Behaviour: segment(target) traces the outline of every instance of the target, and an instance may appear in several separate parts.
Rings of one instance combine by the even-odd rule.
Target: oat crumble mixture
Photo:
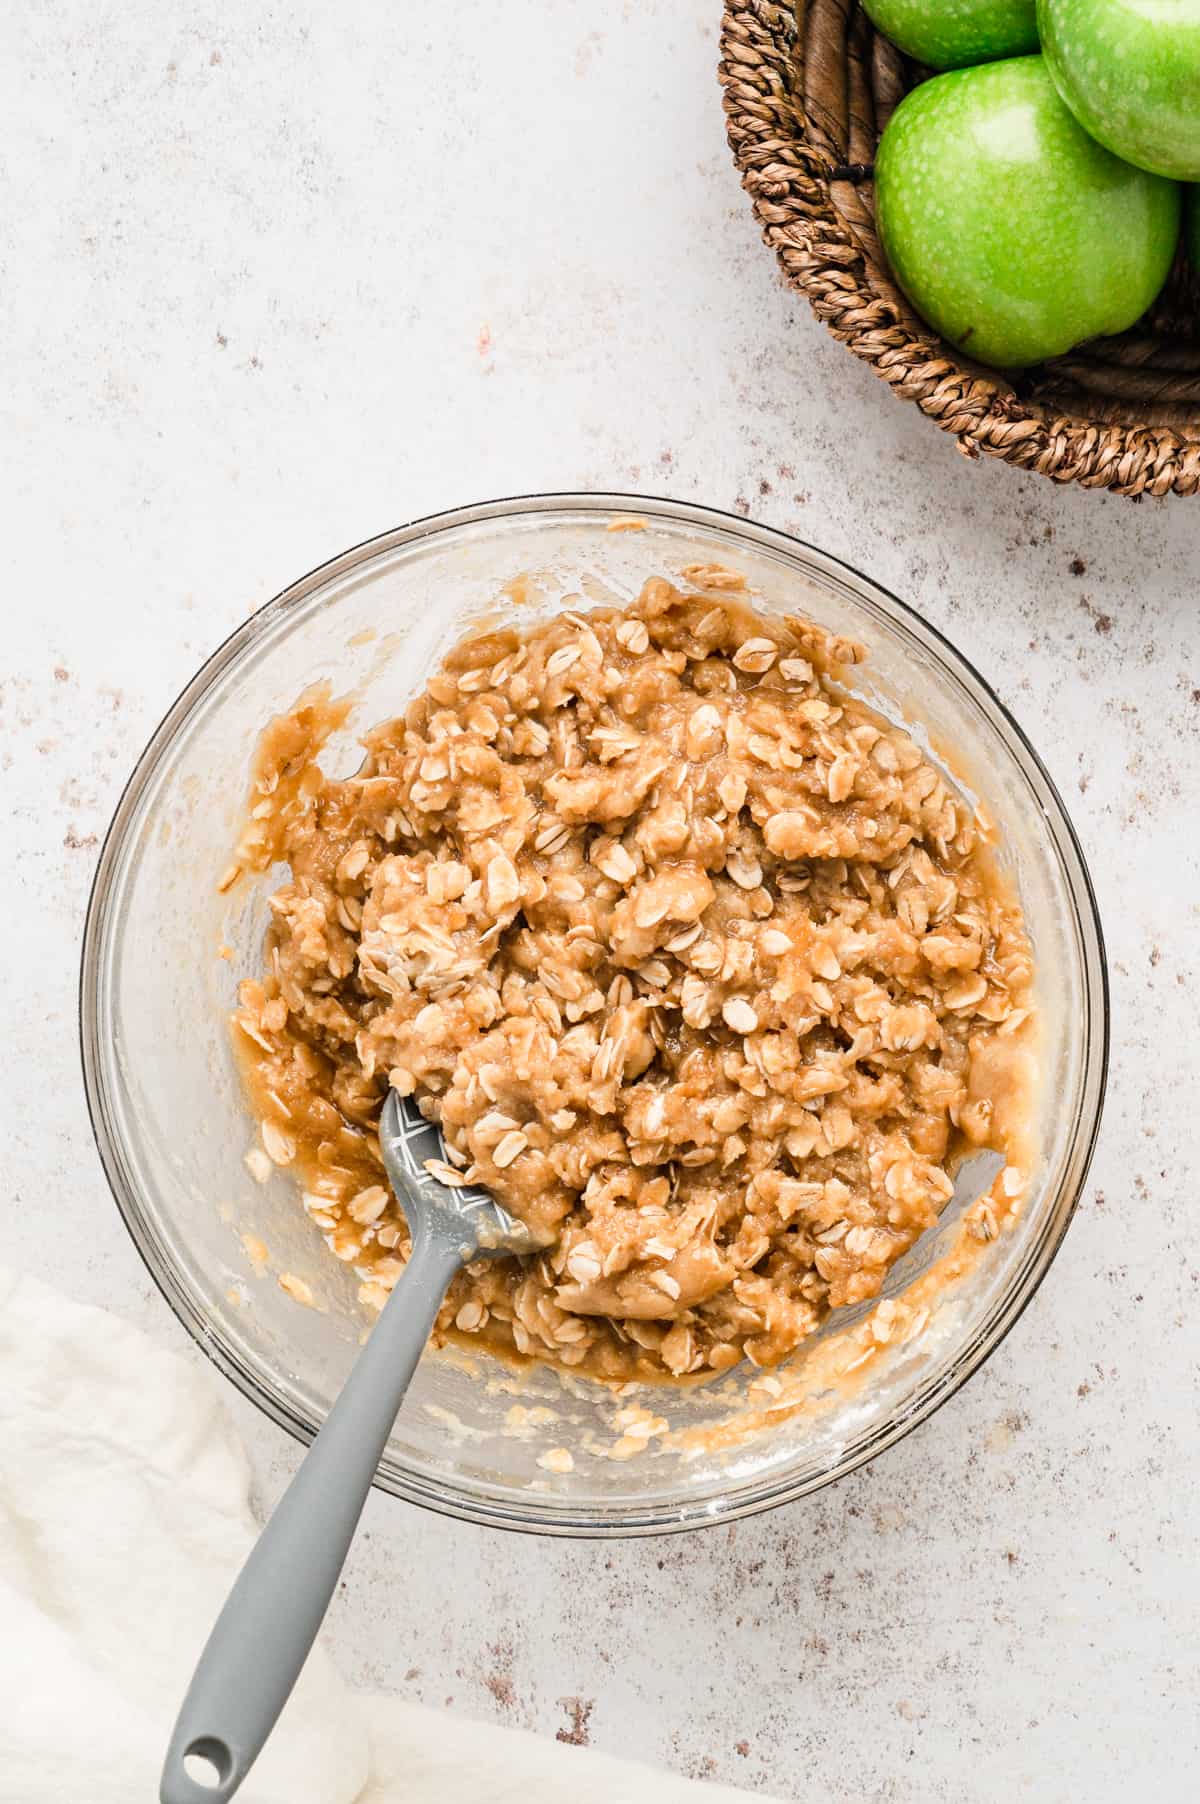
[[[454,1280],[437,1334],[616,1382],[711,1376],[746,1360],[767,1368],[787,1357],[838,1307],[875,1296],[889,1268],[939,1216],[959,1157],[979,1144],[1004,1148],[1030,1103],[1018,1050],[1031,1015],[1033,968],[1022,919],[974,812],[908,737],[847,693],[838,675],[866,654],[802,619],[752,613],[736,573],[696,565],[676,585],[651,578],[631,608],[562,613],[523,636],[513,628],[465,638],[402,716],[367,733],[363,766],[346,781],[326,779],[317,754],[349,710],[319,684],[264,731],[255,766],[255,804],[228,880],[285,859],[292,878],[272,896],[265,975],[242,983],[234,1030],[262,1141],[249,1160],[293,1168],[332,1252],[359,1272],[363,1301],[379,1309],[405,1262],[408,1230],[384,1178],[374,1126],[390,1084],[441,1123],[453,1177],[488,1186],[545,1248],[530,1259],[476,1263]]]

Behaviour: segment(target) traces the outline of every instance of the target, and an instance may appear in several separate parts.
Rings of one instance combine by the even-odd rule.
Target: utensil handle
[[[394,1421],[450,1281],[462,1262],[462,1249],[422,1235],[335,1404],[245,1563],[202,1653],[171,1737],[161,1780],[160,1804],[227,1804],[245,1778],[293,1688],[328,1607]],[[216,1772],[216,1783],[202,1783],[184,1768],[188,1754],[205,1758]]]

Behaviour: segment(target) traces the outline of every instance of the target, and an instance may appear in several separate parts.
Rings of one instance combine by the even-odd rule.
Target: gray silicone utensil
[[[160,1788],[160,1804],[226,1804],[243,1782],[294,1686],[329,1604],[396,1416],[451,1278],[468,1260],[536,1251],[527,1231],[480,1188],[444,1186],[424,1169],[425,1160],[446,1158],[440,1131],[392,1091],[381,1114],[380,1145],[387,1172],[409,1224],[413,1243],[410,1258],[331,1411],[235,1582],[198,1663],[169,1743]]]

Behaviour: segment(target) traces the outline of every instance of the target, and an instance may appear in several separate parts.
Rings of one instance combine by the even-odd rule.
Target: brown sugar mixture
[[[544,1244],[540,1256],[471,1267],[453,1283],[438,1332],[614,1380],[674,1378],[781,1361],[841,1305],[875,1296],[889,1267],[939,1215],[957,1159],[974,1144],[1004,1148],[1029,1113],[1020,1033],[1031,1009],[1031,959],[1019,908],[999,877],[976,816],[908,737],[845,693],[837,674],[865,653],[798,618],[758,617],[738,598],[735,574],[698,566],[683,589],[651,579],[631,609],[562,614],[523,637],[515,629],[464,639],[403,716],[372,729],[356,776],[327,781],[315,757],[347,710],[321,685],[266,729],[257,759],[255,804],[234,872],[286,860],[293,877],[272,896],[265,976],[242,984],[235,1027],[263,1143],[250,1159],[293,1168],[332,1251],[361,1275],[365,1302],[380,1307],[406,1259],[408,1229],[383,1175],[374,1128],[389,1083],[442,1124],[452,1175],[487,1186]]]

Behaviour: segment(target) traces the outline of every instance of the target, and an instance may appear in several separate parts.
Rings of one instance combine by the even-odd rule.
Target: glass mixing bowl
[[[676,1530],[735,1517],[813,1492],[889,1446],[948,1398],[998,1344],[1044,1277],[1076,1203],[1097,1130],[1108,1052],[1106,986],[1100,927],[1081,853],[1057,793],[1027,741],[976,671],[915,613],[835,559],[778,532],[688,504],[588,494],[511,499],[416,521],[346,553],[296,583],[241,626],[198,672],[152,737],[123,795],[102,851],[84,934],[80,1027],[87,1094],[100,1155],[124,1220],[163,1295],[215,1364],[271,1417],[304,1441],[316,1432],[351,1365],[367,1325],[354,1275],[331,1258],[284,1171],[258,1185],[243,1162],[253,1134],[225,1027],[239,977],[258,970],[269,895],[282,870],[218,894],[245,805],[251,752],[262,725],[318,676],[356,697],[348,728],[323,754],[327,770],[356,767],[356,734],[400,709],[470,619],[496,609],[502,584],[524,573],[536,578],[528,618],[576,598],[633,597],[647,575],[715,561],[744,571],[762,609],[800,612],[868,643],[872,657],[854,681],[881,711],[909,720],[934,756],[952,746],[957,787],[986,797],[1035,947],[1043,1031],[1034,1174],[1022,1214],[957,1281],[944,1285],[923,1332],[900,1347],[882,1346],[857,1390],[829,1383],[828,1334],[821,1359],[802,1353],[788,1383],[803,1404],[761,1427],[762,1379],[750,1366],[706,1387],[644,1390],[638,1398],[667,1424],[635,1459],[613,1460],[616,1413],[630,1401],[543,1368],[516,1374],[485,1356],[427,1354],[396,1425],[376,1482],[401,1498],[479,1522],[541,1532],[598,1535]],[[304,1306],[278,1284],[283,1273],[306,1281],[317,1306]],[[550,1471],[538,1461],[560,1446],[573,1451],[573,1471]],[[633,515],[641,530],[610,530]]]

